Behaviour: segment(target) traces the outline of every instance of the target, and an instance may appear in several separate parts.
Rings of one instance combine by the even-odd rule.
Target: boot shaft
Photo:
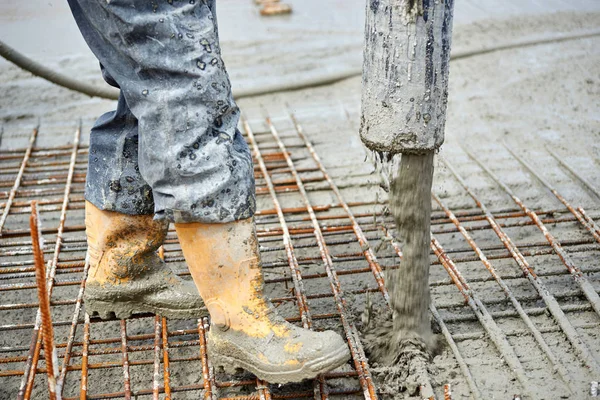
[[[339,366],[348,360],[350,354],[344,340],[333,331],[316,332],[294,326],[281,317],[264,294],[262,273],[257,240],[252,219],[223,224],[203,224],[199,223],[175,224],[183,252],[197,287],[210,313],[212,327],[208,334],[207,345],[214,362],[219,366],[242,367],[257,375],[261,379],[276,383],[295,382],[314,377]]]
[[[156,253],[157,249],[164,243],[168,229],[168,222],[154,221],[152,215],[128,215],[110,211],[104,211],[99,209],[91,203],[86,201],[86,231],[90,261],[90,279],[99,283],[123,283],[142,275],[160,261]]]
[[[175,224],[180,243],[195,283],[211,315],[212,324],[217,328],[225,331],[231,328],[244,331],[251,336],[265,336],[274,331],[279,335],[285,335],[287,331],[282,319],[276,315],[270,302],[266,300],[263,290],[264,282],[261,267],[260,257],[253,219],[249,219],[231,223],[221,224],[203,224],[199,223]]]

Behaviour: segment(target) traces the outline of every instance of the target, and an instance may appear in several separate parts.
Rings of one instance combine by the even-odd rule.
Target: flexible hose
[[[35,75],[65,88],[83,93],[90,96],[114,100],[118,99],[119,90],[109,87],[97,87],[85,82],[73,79],[54,70],[44,66],[25,56],[0,40],[0,55],[21,68]],[[362,67],[349,67],[338,71],[317,75],[291,82],[269,84],[258,87],[234,91],[234,97],[237,99],[292,90],[296,90],[330,84],[362,74]],[[520,40],[479,49],[452,53],[450,59],[455,60],[491,53],[497,51],[563,41],[574,40],[596,36],[600,36],[600,28],[582,33],[560,34],[548,36],[540,39],[528,40]]]
[[[68,89],[80,92],[93,97],[98,97],[115,100],[119,98],[119,90],[111,87],[97,87],[90,84],[73,79],[54,70],[42,65],[31,59],[9,46],[0,40],[0,55],[21,68],[37,76],[45,79],[51,82]]]

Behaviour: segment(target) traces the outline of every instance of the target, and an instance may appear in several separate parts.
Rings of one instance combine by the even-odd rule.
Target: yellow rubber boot
[[[170,318],[197,318],[208,315],[200,296],[192,282],[183,280],[173,273],[155,251],[163,244],[168,228],[168,222],[154,221],[151,215],[128,215],[110,211],[103,211],[86,201],[86,229],[90,265],[84,295],[86,311],[91,315],[97,314],[104,319],[110,318],[113,314],[118,318],[129,318],[131,314],[149,312]]]
[[[255,374],[258,378],[273,383],[297,382],[311,378],[340,366],[349,360],[350,355],[346,342],[334,331],[316,332],[294,326],[279,316],[272,305],[263,295],[263,279],[253,219],[241,221],[223,224],[203,224],[199,223],[175,224],[180,243],[194,281],[210,313],[211,319],[211,328],[208,335],[208,349],[214,365],[230,368],[243,368]]]

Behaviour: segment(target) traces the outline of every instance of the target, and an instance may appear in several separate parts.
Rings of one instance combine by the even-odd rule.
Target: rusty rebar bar
[[[295,277],[294,281],[296,296],[300,296],[297,302],[301,310],[300,314],[303,323],[305,327],[310,328],[310,314],[304,294],[302,276],[299,271],[290,236],[279,202],[275,193],[271,191],[271,197],[277,211],[284,235],[283,238],[288,258],[289,265],[292,271],[292,276]],[[355,366],[362,374],[359,373],[359,380],[366,393],[370,394],[369,385],[365,378],[362,364],[357,356],[357,345],[351,332],[352,327],[347,322],[344,307],[340,299],[335,296],[339,287],[336,283],[331,283],[332,290],[334,294],[346,336],[348,342],[352,353]],[[242,122],[249,140],[254,149],[257,161],[264,175],[268,185],[270,185],[270,179],[253,132],[245,118]],[[297,185],[301,191],[301,193],[305,193],[303,183],[297,181]],[[330,283],[333,278],[330,266],[330,264],[326,264],[330,278]],[[305,203],[306,210],[312,210],[311,205]],[[288,168],[291,170],[295,165],[288,163]]]
[[[205,393],[204,396],[205,400],[213,400],[216,394],[215,389],[214,372],[212,366],[209,364],[206,337],[207,331],[210,325],[207,318],[198,319],[198,332],[200,343],[200,355],[202,366],[202,371],[203,385]]]
[[[485,337],[486,333],[483,331],[470,331],[472,332],[455,334],[454,338],[457,342],[461,341],[479,339]],[[509,336],[518,337],[529,334],[528,329],[513,329],[511,330],[506,330],[504,335]],[[589,323],[585,324],[580,324],[574,325],[578,329],[583,329],[596,330],[600,329],[600,323]],[[560,326],[548,326],[548,327],[539,328],[542,333],[560,333],[561,331]],[[544,315],[546,311],[542,308],[528,310],[528,315]],[[492,316],[502,318],[510,318],[509,313],[502,313],[502,315],[498,315],[498,313],[492,313]],[[468,318],[461,318],[457,321],[454,318],[450,318],[452,322],[466,322]],[[588,312],[590,308],[589,306],[585,309],[577,308],[577,312]],[[514,314],[515,318],[517,315],[515,312]]]
[[[343,224],[330,224],[322,228],[324,235],[335,235],[352,230],[352,226]],[[258,228],[257,233],[260,240],[264,242],[269,238],[282,234],[280,229],[264,229]],[[542,219],[542,222],[551,224],[577,221],[574,217],[570,216],[556,218],[548,217]],[[299,238],[301,234],[312,233],[308,226],[299,226],[298,228],[290,229],[291,238]],[[468,215],[473,213],[457,212],[455,214],[465,222],[478,221],[485,221],[485,215],[477,215],[462,218],[462,214]],[[502,227],[518,227],[534,225],[533,221],[513,221],[498,224]],[[494,211],[493,213],[497,219],[517,219],[526,215],[522,212],[518,212],[506,214],[498,214]],[[29,230],[19,230],[4,231],[4,237],[20,237],[29,236]],[[63,232],[82,232],[86,229],[84,225],[76,226],[65,227]],[[564,212],[561,210],[536,210],[535,213],[539,215],[551,215]],[[368,219],[372,221],[374,213],[367,214],[358,214],[357,220],[364,223]],[[487,225],[477,225],[468,227],[467,230],[483,230],[492,229]],[[345,219],[344,214],[339,216],[323,217],[319,217],[318,220],[337,219]],[[441,220],[432,220],[432,225],[443,225],[448,223],[449,221],[445,219]],[[452,229],[438,229],[436,233],[448,233],[457,232],[453,226]],[[44,228],[43,234],[49,234],[56,233],[58,229]],[[257,217],[257,225],[267,224]],[[20,255],[17,253],[2,253],[2,255]],[[16,245],[15,242],[9,242],[5,247]],[[367,228],[363,230],[367,232],[377,228]],[[48,243],[54,243],[54,241],[48,241]],[[352,203],[347,204],[352,207]],[[374,215],[379,217],[379,213]],[[273,239],[272,240],[279,241],[279,239]],[[5,263],[0,263],[1,267]],[[30,252],[23,254],[30,254]]]
[[[430,310],[435,320],[438,324],[445,339],[450,347],[462,373],[466,380],[474,400],[479,400],[483,398],[481,393],[475,382],[471,373],[455,342],[453,335],[450,332],[444,320],[436,309],[436,308],[432,301],[430,305]]]
[[[131,381],[129,366],[130,366],[128,351],[126,320],[120,320],[121,347],[122,362],[124,385],[124,396],[126,400],[131,400],[132,396]]]
[[[17,261],[6,263],[0,263],[0,280],[17,279],[35,276],[35,267],[18,267],[26,265],[33,265],[33,261]],[[57,274],[66,274],[74,272],[84,272],[85,258],[71,258],[57,264]],[[521,242],[516,245],[520,248],[551,247],[547,240],[533,242]],[[575,246],[595,243],[592,238],[588,239],[562,240],[561,245],[566,246]],[[272,246],[266,247],[265,244],[274,240],[260,238],[261,252],[270,252],[284,250],[283,246]],[[328,239],[327,243],[334,245],[352,244],[353,239],[344,239],[338,240]],[[480,248],[485,251],[504,249],[503,245],[489,244]],[[331,238],[348,232],[323,232],[323,236]],[[458,232],[456,228],[452,230],[439,230],[433,229],[431,233],[440,234]],[[447,251],[455,253],[470,252],[471,248],[456,248]],[[306,248],[319,247],[317,242],[298,245],[297,248]],[[370,232],[375,232],[379,229],[374,225],[368,225],[363,231]],[[306,239],[314,235],[291,235],[291,239]],[[557,219],[545,219],[541,222],[556,224],[564,221]],[[71,251],[77,251],[85,250],[84,246],[73,249],[69,248],[63,249],[63,253]],[[581,209],[582,215],[592,224],[594,220]],[[168,253],[182,254],[180,249],[169,249]],[[350,254],[335,254],[334,257],[349,258]],[[167,262],[182,261],[172,255]],[[366,240],[378,240],[378,236],[366,236]],[[472,226],[462,226],[467,231],[475,231]],[[0,290],[11,290],[10,286],[0,286]],[[32,255],[31,249],[19,255]],[[513,226],[500,223],[497,225],[503,228]],[[299,262],[309,261],[309,258],[298,258]],[[166,243],[175,243],[175,241],[167,239]],[[516,223],[514,226],[527,225],[522,223]],[[347,226],[347,231],[351,231],[351,226]],[[13,252],[8,256],[15,256]],[[381,223],[387,223],[384,219]],[[577,251],[574,247],[571,251]],[[270,265],[277,266],[272,263],[266,266]],[[487,225],[487,229],[492,229]],[[259,234],[262,229],[258,229]],[[84,243],[85,239],[80,241]]]
[[[153,400],[159,400],[160,388],[160,383],[161,345],[161,317],[157,315],[155,316],[154,327],[155,332],[154,339],[154,359],[153,382]]]
[[[162,317],[162,339],[163,361],[163,372],[164,386],[165,400],[171,400],[171,394],[170,371],[170,360],[168,350],[169,352],[168,332],[167,321],[165,317]]]
[[[48,297],[51,298],[58,259],[60,253],[65,222],[66,221],[72,178],[74,170],[81,132],[81,125],[75,131],[69,167],[68,179],[65,185],[62,208],[60,216],[56,239],[55,249],[48,273]],[[29,400],[33,389],[34,382],[41,345],[41,340],[36,340],[34,348],[30,348],[30,355],[32,352],[31,364],[26,364],[25,369],[28,373],[24,374],[18,397],[19,400]],[[36,326],[39,326],[38,322],[41,314],[40,310],[38,309],[36,320]],[[34,328],[33,335],[39,337],[39,329]]]
[[[168,334],[167,321],[165,317],[155,316],[156,320],[154,329],[155,331],[154,335],[155,340],[154,347],[155,352],[153,396],[158,400],[159,390],[158,376],[160,368],[160,347],[162,343],[163,365],[163,374],[164,386],[165,400],[171,400],[170,373],[170,363],[168,351],[169,347],[168,340]],[[164,244],[159,247],[158,252],[159,257],[164,261],[165,259],[165,250]]]
[[[89,268],[89,260],[86,256],[86,260],[82,276],[80,288],[75,303],[75,308],[72,319],[71,326],[68,337],[66,347],[64,353],[63,362],[57,384],[57,391],[62,396],[64,385],[67,375],[67,369],[69,365],[71,357],[71,353],[79,320],[82,307],[83,296],[85,289],[85,285]]]
[[[481,394],[467,366],[444,321],[433,302],[431,300],[429,308],[436,321],[440,327],[444,336],[452,350],[461,371],[465,377],[475,400],[482,398]],[[402,260],[403,255],[399,245],[394,239],[387,228],[384,226],[381,227],[385,236],[390,242],[400,260]]]
[[[554,254],[553,248],[534,249],[521,251],[522,256],[540,256]],[[345,253],[333,255],[336,259],[348,262],[362,260],[362,253]],[[35,289],[36,284],[22,283],[24,284],[6,285],[0,286],[0,291]],[[588,242],[572,241],[574,247],[569,250],[573,253],[596,251],[596,246],[579,246]],[[36,308],[39,303],[22,303],[18,304],[9,304],[0,306],[0,310],[11,310],[27,308]],[[337,275],[350,275],[368,272],[372,269],[359,267],[360,268],[348,268],[337,272]],[[540,273],[537,277],[549,277],[569,274],[568,270],[548,270]],[[507,252],[495,252],[487,256],[487,260],[495,260],[511,258],[511,254]],[[34,325],[28,324],[8,325],[0,325],[0,331],[19,329],[28,329]],[[75,280],[61,281],[56,280],[54,286],[80,286],[82,281]],[[462,263],[481,260],[478,256],[462,256],[455,258],[455,262]],[[303,274],[303,280],[309,280],[327,277],[326,273]],[[310,257],[299,259],[299,264],[308,266],[319,258]],[[265,283],[274,283],[291,281],[289,277],[265,279]],[[76,304],[77,300],[65,300],[53,301],[51,305],[65,305]],[[265,263],[264,268],[269,269],[280,267],[287,264],[277,263]],[[501,279],[517,279],[522,275],[504,274]],[[600,272],[600,267],[589,267],[586,272],[591,273]],[[447,282],[439,281],[430,283],[434,286],[441,286],[451,284]],[[446,253],[464,253],[466,249],[451,249]],[[494,279],[493,278],[474,278],[474,281],[481,282]],[[67,321],[54,322],[57,327],[67,325]],[[181,271],[176,273],[181,276],[189,276],[189,272]],[[383,256],[379,259],[393,260],[393,256]],[[491,246],[480,250],[498,249],[498,246]],[[395,265],[387,265],[386,269],[396,269]],[[289,301],[294,299],[288,298],[283,298],[277,301]],[[439,261],[432,261],[432,265],[440,265]],[[524,246],[538,246],[536,242]],[[83,269],[72,271],[73,272],[83,272]],[[310,295],[306,298],[315,298],[315,295]]]
[[[594,187],[594,185],[585,178],[578,173],[575,168],[574,168],[566,162],[565,158],[560,156],[552,150],[546,146],[546,150],[554,157],[557,162],[571,173],[575,177],[590,191],[596,195],[599,200],[600,198],[600,191]]]
[[[326,269],[326,271],[339,313],[355,366],[359,375],[359,381],[367,399],[376,399],[377,397],[368,368],[366,358],[360,342],[357,338],[356,328],[351,323],[348,317],[345,303],[341,291],[341,286],[337,278],[331,257],[323,239],[320,226],[314,217],[314,211],[309,201],[302,181],[295,170],[292,160],[288,157],[286,160],[288,167],[292,173],[303,199],[304,204],[311,216],[313,232],[319,244],[320,255]],[[244,119],[243,124],[246,130],[248,136],[257,153],[259,152],[258,145],[248,122]],[[277,132],[272,124],[267,120],[270,126],[271,133],[277,142],[281,149],[283,154],[286,154],[285,147],[279,139]],[[343,205],[343,200],[338,202]]]
[[[572,304],[560,306],[564,312],[579,312],[592,310],[590,304]],[[519,317],[518,312],[510,310],[496,311],[490,313],[493,317],[504,318]],[[120,347],[116,348],[110,348],[103,350],[90,350],[89,355],[119,354]],[[463,306],[463,302],[448,302],[437,305],[441,309],[450,309]],[[525,309],[526,314],[530,316],[538,316],[544,314],[545,308],[533,308]],[[344,292],[349,295],[357,295],[377,292],[377,288],[365,289]],[[314,315],[314,319],[336,319],[340,316],[335,313],[327,313]],[[570,291],[556,295],[556,299],[568,299],[581,294],[577,292]],[[28,358],[19,356],[0,359],[0,363],[21,362]],[[129,346],[129,352],[153,350],[153,346]],[[95,340],[92,344],[97,344],[116,343],[120,342],[120,338],[110,338],[103,340]],[[447,317],[447,320],[452,322],[467,321],[474,320],[469,316],[462,316],[460,317]],[[183,342],[172,342],[171,347],[184,347],[194,345],[194,341],[187,341]],[[323,298],[332,297],[332,295],[327,293],[321,294],[311,294],[308,298]],[[528,296],[519,296],[516,300],[525,301],[535,301],[538,297]],[[27,347],[17,347],[15,348],[5,348],[2,350],[6,352],[15,351],[23,351]],[[137,335],[134,340],[152,339],[154,335]],[[183,331],[179,332],[170,332],[168,336],[179,335],[189,335],[191,331]],[[501,304],[504,302],[498,299],[485,301],[490,305]],[[300,322],[300,317],[291,317],[286,319],[289,322]],[[132,317],[138,319],[151,317],[153,315],[144,315],[138,314]],[[73,352],[71,357],[81,357],[81,352]],[[64,324],[54,324],[54,326],[65,326],[70,323],[66,320]],[[103,322],[102,320],[97,319],[90,321],[93,323]],[[56,345],[56,348],[65,347],[65,343]],[[69,371],[80,368],[76,367],[73,368],[69,367]],[[83,343],[75,343],[76,346],[81,346]],[[7,375],[0,371],[0,376]],[[292,297],[285,300],[293,301]],[[279,299],[273,299],[273,301],[279,301]],[[540,328],[541,331],[546,328]],[[33,328],[30,324],[29,328]]]
[[[385,286],[382,269],[373,251],[369,245],[361,228],[348,205],[344,200],[337,186],[330,177],[313,146],[304,134],[303,129],[294,115],[290,113],[289,117],[293,124],[297,135],[301,139],[308,150],[315,163],[327,181],[331,191],[333,191],[346,213],[348,218],[352,224],[352,229],[359,243],[364,256],[367,261],[377,283],[379,289],[383,296],[387,306],[389,307],[390,301],[389,295]],[[345,301],[341,292],[341,286],[334,269],[332,265],[331,257],[327,251],[325,254],[328,261],[325,265],[328,266],[328,273],[334,281],[335,285],[332,282],[332,289],[335,294],[338,288],[341,305],[345,305]],[[352,326],[348,326],[352,328],[352,336],[357,343],[357,350],[361,359],[365,360],[360,363],[362,368],[368,372],[368,364],[358,334]],[[374,390],[371,390],[372,380],[369,373],[365,382],[369,388],[368,392],[365,392],[365,397],[374,396]],[[325,243],[320,227],[317,221],[315,229],[315,235],[319,233],[324,245]],[[327,247],[319,245],[321,249],[327,249]],[[304,198],[308,201],[306,193],[304,193]],[[362,381],[361,385],[364,389],[364,384]]]
[[[298,266],[298,263],[285,218],[281,207],[275,192],[273,184],[267,170],[261,153],[252,131],[245,120],[242,122],[250,142],[253,147],[257,162],[262,172],[271,196],[271,199],[274,205],[282,231],[282,235],[283,243],[288,261],[288,264],[291,271],[301,319],[304,327],[308,329],[311,327],[310,314],[305,296],[305,292],[302,280],[302,276]],[[282,151],[285,155],[289,157],[286,153]]]
[[[451,385],[449,384],[445,384],[444,387],[444,400],[452,400]]]
[[[39,233],[40,220],[35,201],[31,201],[31,206],[30,227],[36,270],[36,281],[38,294],[40,315],[41,319],[41,329],[44,348],[44,356],[47,372],[49,396],[50,400],[55,400],[60,397],[56,387],[57,364],[56,350],[54,344],[54,336],[50,306],[48,289],[46,283],[47,276],[43,254],[41,251],[41,242],[43,239]]]
[[[304,329],[312,329],[312,322],[301,274],[286,220],[285,215],[279,201],[273,185],[273,181],[266,167],[256,140],[252,131],[246,121],[244,121],[248,136],[255,151],[255,157],[258,163],[269,190],[270,196],[275,208],[279,223],[282,229],[283,243],[292,277],[292,281],[294,285],[294,293]],[[304,197],[305,193],[304,182],[298,179],[298,175],[290,155],[285,147],[276,138],[278,146],[285,158],[288,169],[294,177],[293,181],[297,186],[299,191]],[[313,382],[313,387],[315,391],[315,395],[324,400],[328,398],[326,385],[321,374]],[[306,211],[314,215],[314,212],[311,205],[305,202]],[[270,391],[264,395],[270,398]],[[270,124],[270,120],[266,121]]]
[[[582,207],[578,207],[577,210],[584,218],[589,225],[593,228],[595,232],[600,234],[600,226],[596,224],[596,223],[586,212]]]
[[[319,156],[310,142],[305,135],[303,129],[293,114],[290,114],[289,116],[294,125],[297,135],[304,143],[314,161],[329,184],[330,188],[334,193],[346,212],[350,221],[351,221],[353,230],[360,244],[362,250],[372,270],[377,283],[387,304],[390,305],[390,300],[384,280],[382,270],[378,263],[375,255],[370,246],[366,240],[361,228],[354,216],[350,208],[345,202],[337,186],[330,177]]]
[[[0,237],[2,237],[3,228],[10,211],[11,205],[21,184],[22,178],[32,152],[33,147],[35,143],[39,130],[39,126],[34,128],[30,137],[28,146],[24,153],[22,162],[17,176],[14,181],[14,184],[9,194],[1,216],[0,217]]]
[[[464,296],[467,303],[472,309],[479,321],[502,356],[502,359],[506,362],[521,384],[523,388],[530,398],[535,398],[531,389],[531,384],[521,363],[505,336],[483,304],[469,286],[467,281],[462,275],[454,263],[444,251],[441,245],[436,239],[432,237],[431,245],[437,256],[461,293]]]
[[[87,400],[88,380],[88,354],[90,338],[90,318],[86,311],[84,318],[83,337],[82,359],[81,364],[81,373],[80,396],[80,400]]]

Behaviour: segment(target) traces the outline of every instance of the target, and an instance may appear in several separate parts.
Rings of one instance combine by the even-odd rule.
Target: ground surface
[[[531,210],[560,210],[542,214],[546,219],[570,217],[563,205],[506,150],[504,143],[525,159],[573,205],[583,207],[597,222],[600,215],[600,198],[557,162],[547,149],[553,150],[596,189],[600,187],[600,37],[587,35],[600,27],[600,5],[594,1],[544,1],[544,10],[536,1],[479,2],[467,1],[457,4],[455,55],[499,44],[541,40],[561,33],[582,38],[518,47],[452,61],[447,141],[436,164],[434,191],[451,210],[472,210],[477,206],[442,161],[442,157],[456,168],[468,186],[492,210],[518,210],[514,202],[464,151],[474,152]],[[600,379],[593,369],[581,368],[579,359],[534,291],[510,260],[497,257],[502,251],[502,245],[492,231],[476,229],[486,221],[470,221],[471,232],[506,281],[570,376],[573,394],[556,374],[525,326],[481,264],[461,237],[446,219],[432,228],[446,251],[454,258],[467,260],[459,265],[473,292],[485,304],[524,367],[524,377],[512,372],[499,350],[438,262],[432,268],[431,284],[434,302],[449,328],[483,398],[509,399],[515,394],[533,393],[532,398],[585,398],[590,381]],[[328,12],[318,10],[318,1],[293,2],[295,15],[265,22],[255,16],[256,10],[250,1],[236,0],[220,7],[225,56],[235,86],[250,87],[312,76],[324,70],[359,69],[362,16],[362,2],[355,2],[360,12],[332,0]],[[297,167],[312,167],[308,153],[300,146],[288,113],[294,112],[347,202],[385,201],[385,195],[357,135],[361,78],[355,77],[328,86],[242,99],[239,104],[256,132],[268,132],[263,118],[269,115],[288,146],[299,146]],[[2,150],[25,147],[33,126],[41,119],[41,130],[36,146],[47,147],[70,143],[79,118],[83,121],[83,143],[87,143],[87,132],[96,117],[114,106],[113,102],[89,98],[46,83],[6,63],[0,63],[0,117],[3,121]],[[0,4],[0,39],[73,76],[100,83],[95,65],[80,39],[62,3]],[[520,248],[533,253],[527,258],[564,310],[596,361],[600,364],[600,340],[597,335],[600,320],[557,256],[544,254],[545,238],[521,216],[515,225],[505,229]],[[549,223],[549,229],[568,249],[575,264],[582,269],[597,292],[600,287],[599,245],[577,222]],[[469,398],[469,387],[449,346],[434,362],[433,382],[439,396],[442,385],[451,382],[454,398]],[[114,386],[121,371],[96,371],[93,393],[123,390]],[[376,287],[371,273],[346,276],[342,283],[346,291]],[[35,310],[15,311],[0,309],[1,324],[34,322]],[[2,338],[2,346],[29,346],[30,331],[8,331]],[[199,363],[174,371],[178,384],[198,383]],[[2,292],[2,305],[35,300],[34,292]],[[359,322],[365,299],[363,294],[348,295],[353,318]],[[337,202],[329,191],[318,190],[309,193],[314,205]],[[383,267],[394,265],[393,251],[383,245],[376,252]],[[20,378],[1,378],[7,398],[13,398]],[[331,312],[332,303],[310,300],[314,314]],[[118,323],[99,328],[96,335],[118,335]],[[355,208],[356,212],[371,215],[381,208],[374,205]],[[7,220],[7,230],[22,226],[24,219],[17,217]],[[81,223],[82,212],[74,208],[70,224]],[[57,225],[58,213],[47,213],[46,224]],[[129,324],[128,334],[146,331],[135,322]],[[274,250],[265,257],[275,263],[284,253]],[[43,398],[43,382],[36,382],[35,397]],[[378,223],[376,217],[359,220],[365,226]],[[178,393],[174,398],[198,397],[198,393]],[[340,245],[339,253],[356,251],[355,247]],[[67,392],[74,396],[79,385],[76,380]],[[268,198],[262,201],[263,210],[273,208]],[[352,261],[340,261],[341,269],[352,267]],[[379,243],[380,235],[374,232],[372,247]],[[73,306],[67,308],[62,319],[68,319]],[[262,145],[268,148],[274,143],[261,139]],[[319,293],[326,290],[318,286],[309,289]],[[310,273],[315,266],[308,264],[304,273]],[[252,35],[242,28],[252,24]],[[236,40],[243,30],[245,41]],[[283,288],[272,284],[274,293]]]

